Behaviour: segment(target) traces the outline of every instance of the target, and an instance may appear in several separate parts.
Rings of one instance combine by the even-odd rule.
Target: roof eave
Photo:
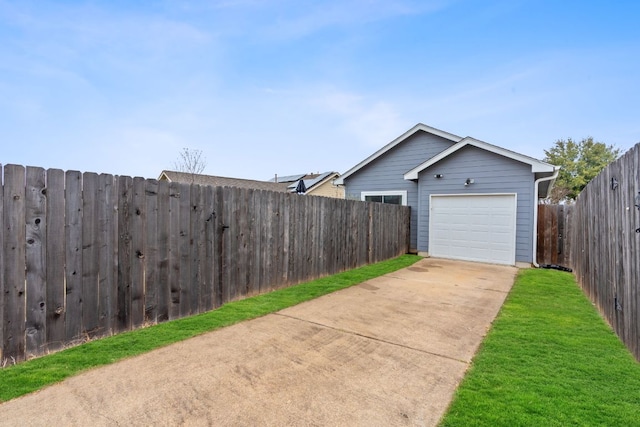
[[[313,187],[317,188],[329,181],[337,175],[338,177],[340,176],[338,172],[331,172],[331,173],[326,176],[326,177],[310,186],[308,190],[315,188]]]
[[[554,179],[548,181],[544,181],[541,183],[547,184],[543,187],[538,187],[547,190],[543,192],[539,190],[538,197],[539,198],[547,198],[551,192],[554,186],[557,179],[557,175]],[[551,174],[551,175],[555,174],[561,170],[561,166],[554,166],[554,170]],[[541,177],[536,177],[536,179],[543,178],[545,177],[543,176]],[[544,171],[546,172],[541,172],[546,175],[548,172]]]

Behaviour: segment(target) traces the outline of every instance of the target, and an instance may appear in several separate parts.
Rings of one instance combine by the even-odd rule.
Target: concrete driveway
[[[423,259],[411,267],[273,314],[216,331],[105,367],[90,371],[40,391],[0,405],[0,425],[82,425],[103,425],[328,426],[375,426],[436,425],[446,409],[475,352],[513,284],[517,268],[437,259]]]

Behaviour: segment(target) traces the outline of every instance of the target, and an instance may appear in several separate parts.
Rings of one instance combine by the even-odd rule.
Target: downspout
[[[540,178],[534,182],[534,195],[535,197],[533,221],[534,228],[533,239],[533,249],[532,258],[534,267],[539,268],[539,264],[537,262],[537,244],[538,226],[537,222],[538,214],[538,206],[539,184],[540,182],[553,180],[556,179],[559,173],[560,167],[556,166],[554,168],[554,172],[551,176]]]

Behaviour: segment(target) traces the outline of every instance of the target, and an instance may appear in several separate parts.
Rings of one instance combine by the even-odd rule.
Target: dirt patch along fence
[[[575,272],[578,282],[635,357],[640,360],[640,213],[640,143],[606,168],[584,188],[576,200],[571,222],[571,266]]]
[[[202,186],[111,175],[8,165],[0,169],[4,178],[0,196],[0,292],[0,359],[23,360],[88,338],[104,336],[210,310],[230,301],[401,255],[408,251],[410,209],[406,207],[247,189]]]
[[[573,205],[560,205],[538,204],[537,251],[536,259],[539,264],[569,266],[570,262],[571,243],[568,234],[570,230],[570,224]]]

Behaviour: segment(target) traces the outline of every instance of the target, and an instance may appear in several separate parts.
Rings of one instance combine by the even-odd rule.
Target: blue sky
[[[316,1],[294,0],[147,1],[0,0],[0,162],[154,178],[164,169],[171,169],[183,147],[202,150],[207,160],[206,174],[261,179],[304,172],[345,171],[419,122],[462,136],[469,136],[538,158],[558,139],[591,137],[626,150],[640,141],[640,1],[623,1],[338,0]]]

